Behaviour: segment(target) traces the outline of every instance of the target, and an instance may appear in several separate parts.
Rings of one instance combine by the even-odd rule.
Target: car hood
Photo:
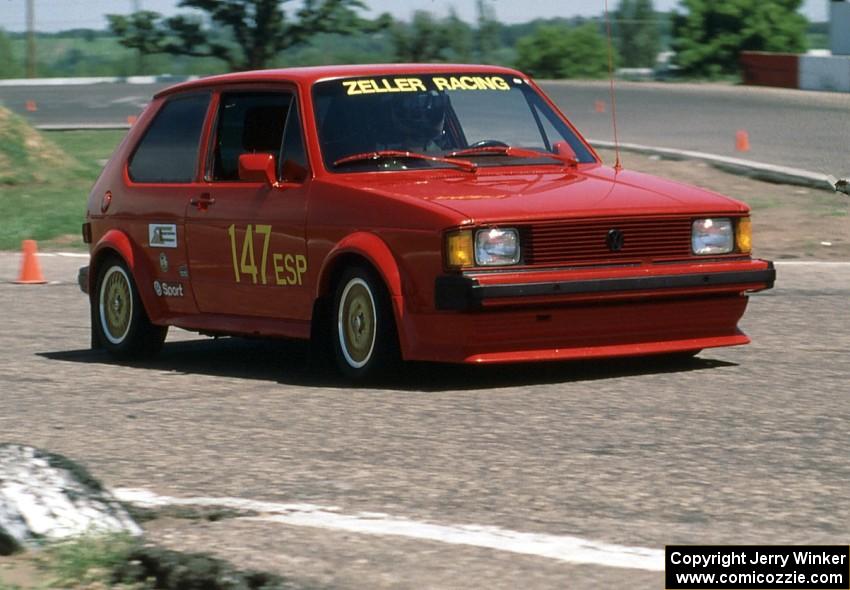
[[[475,174],[412,177],[404,173],[385,173],[370,175],[367,190],[398,198],[419,198],[443,205],[475,223],[596,216],[688,214],[730,214],[747,212],[747,206],[738,201],[709,191],[640,173],[625,171],[615,172],[611,167],[593,166],[577,170],[542,171],[538,173],[482,170]]]

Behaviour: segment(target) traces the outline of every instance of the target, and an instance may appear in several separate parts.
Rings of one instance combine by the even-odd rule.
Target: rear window
[[[208,93],[171,98],[159,111],[132,156],[128,168],[129,176],[135,182],[164,183],[187,183],[194,180],[198,159],[199,143],[210,98]]]

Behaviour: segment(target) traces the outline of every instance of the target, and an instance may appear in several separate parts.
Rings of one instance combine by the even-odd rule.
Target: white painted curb
[[[39,124],[34,126],[37,130],[44,131],[70,131],[93,130],[126,130],[132,126],[128,123],[80,123],[76,124]]]
[[[703,161],[723,171],[775,183],[792,185],[834,191],[836,187],[828,175],[796,168],[769,164],[738,158],[717,155],[704,152],[666,148],[629,143],[621,143],[619,146],[621,150],[650,155],[656,155],[666,159],[681,160],[685,159]],[[596,148],[615,149],[615,142],[601,140],[589,139],[588,141]]]
[[[58,86],[74,86],[98,84],[112,84],[116,83],[137,84],[176,83],[197,79],[201,76],[194,75],[184,76],[160,75],[156,76],[152,76],[104,77],[77,77],[6,79],[0,80],[0,87]]]
[[[326,507],[302,503],[277,503],[230,497],[213,498],[209,497],[181,498],[159,495],[145,489],[120,488],[111,491],[122,501],[138,506],[152,508],[167,506],[212,506],[258,512],[258,516],[243,517],[244,520],[270,522],[291,526],[299,526],[371,535],[392,536],[457,545],[466,545],[546,558],[573,564],[583,564],[658,572],[664,570],[664,551],[657,549],[604,543],[575,536],[520,532],[493,526],[427,523],[381,513],[369,513],[343,514],[338,507]]]

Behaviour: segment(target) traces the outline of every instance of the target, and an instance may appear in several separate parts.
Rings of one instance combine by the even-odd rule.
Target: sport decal
[[[184,292],[182,283],[173,283],[154,281],[153,286],[155,292],[158,297],[184,297]]]

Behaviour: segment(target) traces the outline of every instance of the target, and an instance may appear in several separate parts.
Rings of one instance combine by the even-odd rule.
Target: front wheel
[[[368,269],[361,267],[353,267],[344,271],[337,284],[333,305],[332,340],[337,366],[345,376],[358,380],[374,377],[387,372],[399,361],[398,343],[392,307],[389,296],[381,281]]]
[[[125,263],[117,258],[109,258],[101,266],[92,300],[93,309],[92,318],[96,340],[111,356],[124,359],[145,358],[155,355],[161,348],[167,333],[167,327],[156,326],[151,323],[140,300],[135,284]]]

